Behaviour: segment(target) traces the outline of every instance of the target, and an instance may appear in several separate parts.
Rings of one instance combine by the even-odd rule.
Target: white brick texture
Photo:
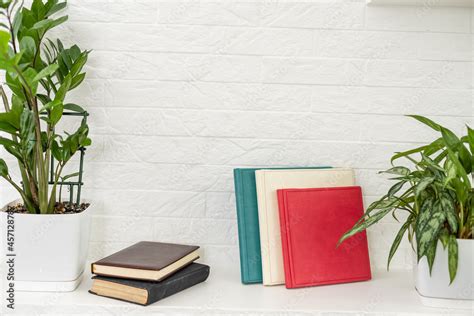
[[[91,112],[90,123],[94,145],[87,152],[84,197],[96,203],[91,240],[90,260],[94,260],[138,240],[155,240],[200,244],[204,250],[204,260],[212,264],[238,264],[238,243],[232,171],[234,167],[316,165],[346,166],[356,168],[357,182],[363,187],[365,203],[371,203],[391,185],[376,172],[388,167],[391,154],[433,139],[436,134],[402,115],[415,113],[429,116],[459,132],[473,119],[472,71],[474,18],[472,9],[442,7],[388,7],[366,6],[365,0],[264,1],[239,1],[70,0],[67,12],[70,22],[54,31],[69,43],[78,43],[81,47],[93,50],[87,67],[88,77],[82,86],[71,94],[70,101],[83,105]],[[388,250],[399,226],[390,217],[369,231],[371,257],[374,268],[385,268]],[[404,241],[393,262],[394,268],[408,268],[412,265],[408,241]],[[5,203],[16,195],[4,182],[0,182],[0,203]]]

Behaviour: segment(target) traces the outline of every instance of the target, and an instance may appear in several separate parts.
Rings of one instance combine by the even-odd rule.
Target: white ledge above
[[[448,6],[453,7],[474,7],[474,0],[367,0],[368,5],[392,5],[413,6],[434,7]]]

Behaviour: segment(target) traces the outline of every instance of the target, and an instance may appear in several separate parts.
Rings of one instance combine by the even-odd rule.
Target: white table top
[[[344,315],[348,314],[379,315],[474,315],[471,302],[466,310],[428,307],[422,305],[421,298],[414,289],[411,271],[375,271],[372,281],[364,282],[289,290],[282,286],[265,287],[261,285],[244,285],[240,283],[239,272],[234,269],[211,267],[211,275],[207,281],[147,307],[137,305],[93,295],[88,293],[91,283],[90,274],[86,275],[84,280],[76,291],[67,293],[50,293],[16,292],[16,314],[34,315],[65,314],[109,315],[137,314],[188,315],[216,315],[227,314],[268,315],[272,314],[301,315]]]

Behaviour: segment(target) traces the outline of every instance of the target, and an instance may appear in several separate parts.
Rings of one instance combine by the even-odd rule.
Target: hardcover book
[[[259,228],[258,209],[255,174],[255,170],[262,170],[262,168],[238,168],[234,170],[234,182],[236,201],[238,227],[240,258],[241,276],[241,280],[243,284],[262,283],[262,266]],[[324,167],[288,168],[267,168],[270,170],[304,169],[312,169],[331,168],[323,166]]]
[[[362,281],[371,279],[371,273],[367,241],[365,231],[353,236],[338,246],[338,242],[342,235],[354,225],[363,214],[363,206],[361,188],[356,186],[348,187],[308,189],[288,189],[278,190],[279,209],[281,226],[281,237],[284,262],[285,282],[287,288],[294,288],[318,285],[342,283]]]
[[[285,275],[284,271],[280,227],[277,192],[278,189],[291,188],[335,187],[344,186],[350,186],[354,185],[355,179],[353,170],[348,168],[331,168],[327,169],[262,170],[256,171],[256,178],[261,249],[263,280],[263,285],[276,285],[285,283]]]
[[[123,278],[139,279],[144,280],[159,281],[176,271],[188,265],[199,258],[198,246],[183,245],[166,243],[142,241],[100,260],[91,264],[91,269],[93,274]]]
[[[94,276],[92,287],[90,293],[98,295],[130,302],[142,305],[148,305],[156,302],[164,298],[177,293],[204,281],[208,278],[210,271],[209,266],[196,263],[192,263],[161,282],[156,282],[133,280],[100,276]]]

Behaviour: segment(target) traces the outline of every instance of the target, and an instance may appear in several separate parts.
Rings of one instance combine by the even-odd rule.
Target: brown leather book
[[[160,281],[199,258],[198,246],[183,245],[177,244],[154,242],[142,241],[91,264],[91,269],[93,273],[98,275],[141,280]]]

